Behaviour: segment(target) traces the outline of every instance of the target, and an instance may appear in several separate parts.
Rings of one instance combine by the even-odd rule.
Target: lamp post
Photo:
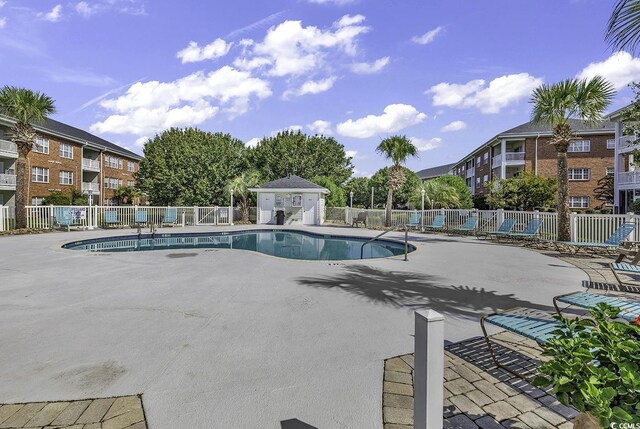
[[[93,230],[93,223],[92,208],[93,190],[89,188],[88,193],[88,206],[89,204],[87,220],[88,224],[88,230]]]
[[[370,208],[373,209],[374,207],[374,189],[376,188],[372,187],[371,192],[371,203]]]
[[[234,201],[233,197],[234,193],[233,189],[230,189],[230,211],[229,215],[230,217],[229,219],[230,225],[234,225],[233,220],[233,211]]]
[[[421,231],[424,231],[424,207],[425,193],[425,189],[421,189],[421,204],[422,208],[421,219]]]
[[[353,190],[351,190],[349,196],[350,194],[350,208],[353,208],[353,197],[354,193]]]

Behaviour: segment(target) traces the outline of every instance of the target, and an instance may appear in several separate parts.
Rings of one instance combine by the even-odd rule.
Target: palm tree
[[[611,102],[615,94],[614,86],[602,77],[596,76],[590,80],[584,79],[570,79],[551,85],[544,84],[535,89],[530,101],[533,105],[532,122],[540,124],[545,124],[552,127],[553,131],[550,143],[554,145],[557,151],[557,185],[558,241],[570,241],[567,151],[571,140],[576,138],[569,124],[569,119],[579,119],[585,121],[589,124],[596,124],[602,121],[604,112]]]
[[[640,0],[619,0],[616,4],[608,23],[606,34],[606,41],[616,50],[629,50],[635,52],[640,42]]]
[[[387,227],[391,226],[392,207],[393,195],[394,190],[402,186],[405,180],[405,175],[402,166],[410,156],[413,157],[417,156],[417,149],[410,139],[405,136],[401,136],[395,135],[382,140],[375,150],[386,159],[391,160],[393,164],[389,170],[389,187],[386,206],[385,223]]]
[[[417,187],[412,195],[411,201],[415,207],[421,206],[422,196],[421,190],[424,190],[425,202],[425,207],[430,209],[441,208],[453,208],[460,207],[460,200],[458,192],[456,188],[452,186],[437,180],[428,180]]]
[[[36,135],[31,122],[44,122],[48,115],[55,113],[54,100],[45,94],[27,89],[10,86],[4,86],[0,91],[0,113],[15,119],[16,123],[10,131],[13,142],[17,145],[18,157],[16,164],[16,228],[26,228],[27,224],[26,202],[27,194],[27,182],[26,159],[33,146]]]
[[[244,172],[239,176],[229,181],[226,189],[233,190],[234,196],[240,198],[238,206],[242,215],[242,219],[245,223],[249,221],[249,208],[250,210],[249,188],[257,186],[260,182],[260,174],[254,170]]]

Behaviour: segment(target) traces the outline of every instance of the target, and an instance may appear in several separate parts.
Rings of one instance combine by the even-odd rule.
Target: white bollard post
[[[2,206],[0,206],[0,232],[4,231],[4,207]]]
[[[578,214],[575,212],[571,212],[570,215],[570,240],[573,242],[577,241],[578,219]],[[557,218],[557,213],[556,216]]]
[[[431,429],[443,427],[443,399],[444,367],[444,316],[430,309],[415,312],[415,369],[414,404],[414,429]]]

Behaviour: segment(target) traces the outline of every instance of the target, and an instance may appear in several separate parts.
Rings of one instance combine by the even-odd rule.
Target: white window
[[[570,196],[569,199],[569,204],[570,208],[589,208],[589,197],[587,196]]]
[[[481,162],[481,158],[479,155],[476,159],[476,165],[479,166],[480,166]]]
[[[489,156],[489,152],[485,152],[483,156],[483,163],[486,165],[488,162]]]
[[[43,205],[44,199],[44,197],[32,197],[31,201],[31,205],[34,206],[38,206]]]
[[[135,172],[135,163],[130,161],[127,161],[127,170],[130,172]]]
[[[480,185],[481,181],[481,179],[482,178],[478,177],[476,179],[476,184],[479,185]]]
[[[123,183],[122,179],[118,179],[117,188],[119,188],[123,187]]]
[[[67,171],[60,171],[59,176],[59,183],[62,185],[72,185],[73,183],[73,172]]]
[[[32,182],[44,183],[48,183],[49,181],[49,170],[48,168],[36,167],[32,167]]]
[[[486,182],[484,183],[488,182],[489,178],[488,180],[488,175],[484,175],[483,178],[483,182]]]
[[[568,148],[568,152],[590,152],[590,140],[578,140],[570,143]]]
[[[606,175],[613,176],[615,173],[615,168],[613,167],[607,167],[606,170]]]
[[[108,156],[105,156],[105,167],[115,168],[119,168],[122,169],[122,161],[115,157],[106,155]]]
[[[73,147],[71,144],[61,143],[60,145],[59,156],[64,158],[73,159]]]
[[[33,151],[38,153],[49,154],[49,140],[45,138],[40,136],[36,136],[35,141],[33,147]]]
[[[118,167],[119,169],[123,169],[123,161],[122,159],[118,159]]]
[[[568,172],[568,179],[571,180],[575,181],[584,180],[589,180],[590,176],[590,169],[584,168],[579,168],[577,169],[569,169]]]
[[[135,185],[135,181],[128,180],[127,182],[127,186],[130,187],[134,187]]]
[[[615,139],[607,139],[606,145],[607,149],[615,149]]]

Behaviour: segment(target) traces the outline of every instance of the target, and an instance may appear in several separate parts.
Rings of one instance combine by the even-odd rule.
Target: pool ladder
[[[373,242],[389,232],[395,231],[401,226],[404,230],[404,261],[408,261],[408,229],[407,225],[402,224],[398,224],[387,229],[375,237],[368,240],[361,245],[360,254],[360,259],[363,259],[364,246],[369,243]]]

